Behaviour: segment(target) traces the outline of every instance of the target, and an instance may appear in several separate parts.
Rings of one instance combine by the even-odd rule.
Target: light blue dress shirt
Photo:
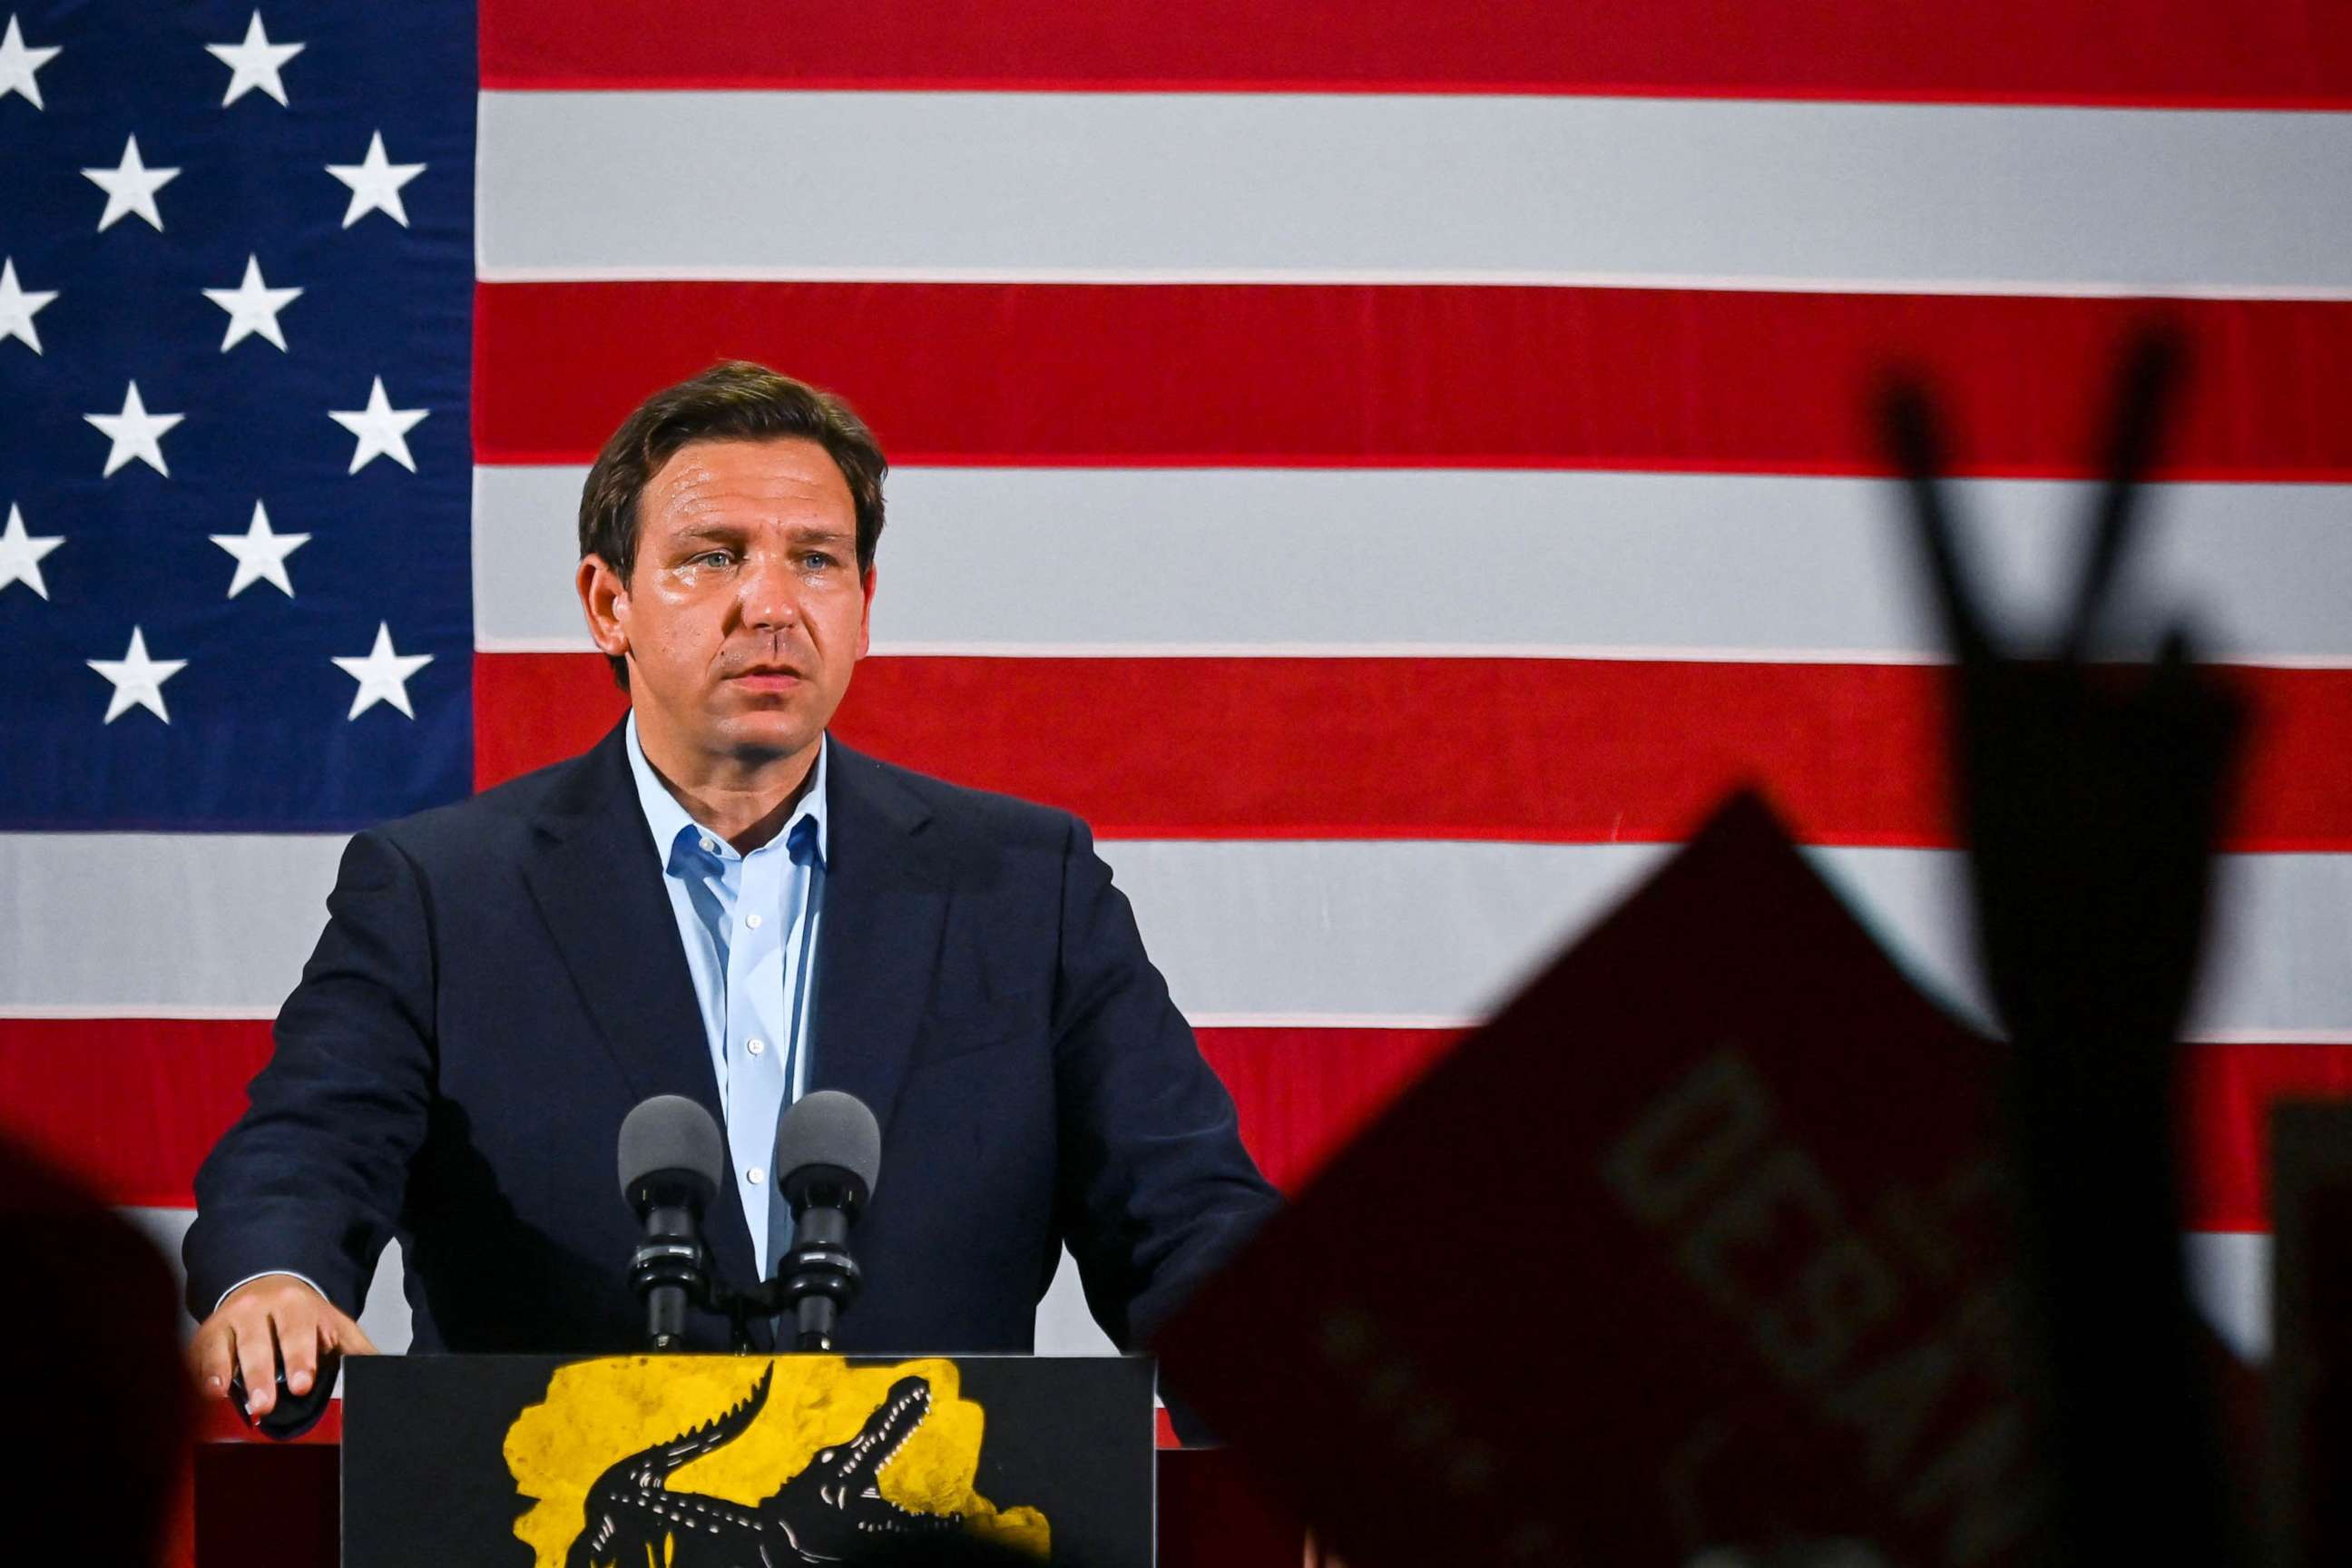
[[[787,824],[770,842],[746,855],[693,819],[664,784],[643,753],[634,711],[626,722],[626,752],[644,814],[664,868],[664,879],[698,998],[719,1092],[735,1184],[764,1279],[790,1244],[791,1215],[774,1191],[779,1173],[770,1169],[780,1114],[805,1090],[815,951],[821,924],[826,841],[826,746],[823,742],[807,788]]]

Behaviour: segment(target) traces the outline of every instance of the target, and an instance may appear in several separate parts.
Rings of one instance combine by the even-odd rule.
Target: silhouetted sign
[[[1707,1549],[1858,1542],[1892,1563],[1975,1564],[2016,1561],[2034,1527],[2024,1410],[2015,1396],[2003,1195],[1994,1157],[1997,1048],[1921,998],[1809,868],[1760,802],[1737,797],[1654,878],[1355,1142],[1160,1339],[1167,1380],[1296,1500],[1349,1563],[1675,1563]]]
[[[2271,1123],[2274,1302],[2270,1405],[2273,1422],[2272,1468],[2276,1506],[2276,1562],[2284,1565],[2343,1563],[2352,1552],[2352,1497],[2345,1483],[2352,1475],[2352,1105],[2286,1102],[2273,1108]]]
[[[627,1357],[579,1361],[519,1356],[356,1358],[346,1364],[343,1560],[348,1568],[436,1563],[529,1568],[661,1568],[875,1562],[1080,1562],[1107,1568],[1148,1568],[1152,1557],[1152,1363],[1140,1358],[755,1356]]]

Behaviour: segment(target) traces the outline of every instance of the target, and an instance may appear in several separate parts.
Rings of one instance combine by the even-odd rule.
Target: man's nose
[[[740,581],[740,605],[745,624],[759,629],[786,629],[799,623],[799,577],[786,558],[759,553],[747,561]]]

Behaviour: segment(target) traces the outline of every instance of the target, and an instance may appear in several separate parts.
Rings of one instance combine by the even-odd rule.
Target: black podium
[[[1148,1358],[777,1356],[411,1356],[352,1359],[344,1368],[342,1560],[346,1567],[701,1568],[706,1564],[913,1561],[999,1549],[1003,1561],[1075,1562],[1091,1568],[1147,1568],[1152,1563],[1155,1446],[1152,1364]]]

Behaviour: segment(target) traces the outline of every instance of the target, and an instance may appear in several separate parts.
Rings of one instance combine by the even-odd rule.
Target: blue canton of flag
[[[0,828],[335,831],[463,796],[471,783],[470,362],[476,80],[473,5],[50,4],[0,3]]]

